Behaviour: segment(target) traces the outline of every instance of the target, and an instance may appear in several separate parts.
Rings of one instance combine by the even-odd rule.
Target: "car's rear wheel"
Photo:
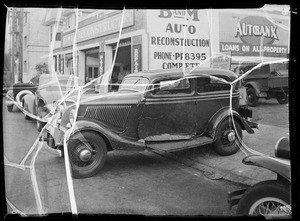
[[[7,108],[8,112],[12,112],[14,105],[7,105]]]
[[[101,136],[94,132],[88,131],[84,131],[86,132],[81,132],[77,133],[71,137],[68,147],[68,151],[72,170],[72,174],[73,178],[87,178],[92,176],[96,174],[103,166],[106,160],[107,156],[107,148],[105,142]]]
[[[219,155],[226,156],[234,154],[239,150],[240,142],[239,140],[242,140],[242,132],[241,127],[238,122],[235,121],[233,126],[233,123],[231,119],[225,119],[221,124],[217,130],[216,137],[216,141],[214,142],[215,150]]]

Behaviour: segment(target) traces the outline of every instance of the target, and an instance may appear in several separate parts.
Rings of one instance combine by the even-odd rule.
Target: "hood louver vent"
[[[131,106],[126,105],[124,106],[91,106],[87,107],[84,117],[88,118],[93,119],[107,123],[117,127],[124,128],[126,121],[130,111]]]

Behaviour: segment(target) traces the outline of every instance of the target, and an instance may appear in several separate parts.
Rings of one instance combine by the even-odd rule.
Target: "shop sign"
[[[219,23],[220,31],[219,29],[220,41],[220,52],[224,52],[228,51],[232,52],[232,56],[260,56],[262,55],[266,57],[286,57],[289,52],[289,17],[280,19],[278,18],[272,18],[273,22],[263,16],[245,16],[240,14],[230,13],[219,13]]]
[[[133,71],[134,73],[138,72],[142,70],[141,59],[141,44],[137,45],[133,45]]]
[[[100,76],[104,74],[105,66],[105,52],[99,52],[99,72]]]
[[[122,20],[122,12],[107,18],[83,27],[79,28],[77,34],[77,42],[79,42],[87,40],[106,35],[114,33],[119,32],[120,27]],[[135,23],[134,22],[133,10],[126,10],[125,13],[122,26],[124,28],[131,26]],[[63,47],[69,46],[73,44],[74,37],[76,32],[72,32],[67,34],[63,36]]]
[[[222,52],[224,53],[220,53],[214,54],[212,59],[211,60],[211,66],[212,68],[223,69],[230,70],[231,62],[231,52]]]
[[[208,22],[206,10],[147,10],[147,30],[149,34],[149,69],[168,69],[186,67],[194,67],[202,64],[205,60],[209,58],[210,54],[209,23]],[[206,61],[205,66],[209,66]]]

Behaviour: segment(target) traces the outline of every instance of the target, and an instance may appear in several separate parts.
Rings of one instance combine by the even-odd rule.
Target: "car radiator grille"
[[[112,125],[123,128],[125,125],[128,116],[130,111],[131,106],[125,105],[127,106],[91,106],[87,107],[84,117],[97,120],[100,121],[111,124]]]

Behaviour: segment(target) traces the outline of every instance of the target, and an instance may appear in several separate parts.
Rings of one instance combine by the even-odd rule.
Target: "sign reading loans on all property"
[[[276,57],[282,57],[286,58],[289,52],[289,21],[288,16],[286,19],[277,17],[268,17],[261,13],[261,15],[245,15],[233,13],[219,13],[220,41],[220,52],[232,51],[232,56],[253,56]]]
[[[189,10],[147,10],[147,30],[149,34],[149,69],[166,69],[179,68],[183,67],[183,60],[185,67],[194,67],[198,65],[205,66],[209,66],[209,62],[202,63],[210,57],[210,46],[209,31],[207,15],[205,10]]]

